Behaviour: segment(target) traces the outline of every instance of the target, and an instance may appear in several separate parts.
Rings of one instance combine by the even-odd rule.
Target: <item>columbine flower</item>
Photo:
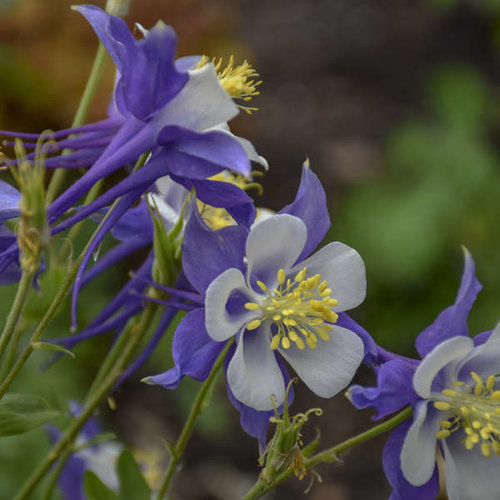
[[[83,500],[87,498],[83,486],[85,471],[93,471],[105,485],[114,491],[118,491],[119,481],[116,469],[117,460],[123,449],[122,445],[114,441],[107,441],[90,444],[103,432],[97,418],[92,417],[86,424],[80,432],[74,445],[78,450],[69,457],[59,476],[58,484],[63,500]],[[47,431],[52,441],[57,441],[61,434],[59,430],[52,426],[47,426]],[[81,412],[81,405],[74,403],[70,403],[71,413],[76,416]]]
[[[238,222],[249,225],[255,216],[255,210],[249,196],[235,185],[216,183],[206,179],[228,168],[245,176],[250,176],[250,160],[266,164],[249,142],[234,136],[228,131],[227,122],[238,114],[238,107],[220,82],[213,64],[198,65],[200,58],[186,58],[175,61],[176,39],[173,29],[159,21],[150,31],[138,27],[144,38],[136,40],[122,19],[112,16],[94,6],[78,6],[77,10],[87,18],[116,64],[118,76],[109,118],[101,122],[56,132],[51,137],[58,141],[59,149],[70,148],[73,153],[47,158],[46,166],[50,168],[75,168],[91,166],[89,170],[54,201],[47,210],[51,225],[77,202],[97,181],[126,165],[135,163],[144,153],[152,153],[147,163],[84,207],[51,229],[52,234],[62,231],[122,196],[107,222],[93,241],[93,251],[117,221],[158,178],[167,175],[190,190],[195,189],[199,199],[208,204],[227,208]],[[12,246],[0,256],[0,270],[17,258],[17,248]],[[37,140],[37,134],[11,134],[7,134]]]
[[[419,361],[391,354],[380,350],[379,359],[384,362],[377,372],[378,386],[373,388],[352,387],[347,394],[357,408],[373,407],[377,409],[376,419],[381,418],[409,404],[413,405],[413,421],[401,424],[390,437],[384,449],[383,463],[386,474],[394,490],[392,500],[427,500],[436,498],[440,489],[436,459],[437,453],[442,453],[445,462],[447,494],[451,500],[496,499],[498,495],[497,481],[494,475],[500,464],[498,456],[500,433],[500,394],[496,377],[500,372],[500,326],[493,333],[485,332],[472,339],[468,337],[467,316],[481,287],[476,278],[474,262],[469,253],[465,250],[465,268],[456,301],[442,312],[434,322],[417,337],[416,347],[423,360]]]
[[[414,373],[413,386],[419,398],[415,404],[413,422],[406,435],[401,452],[401,468],[404,476],[412,485],[421,486],[429,481],[435,468],[436,444],[439,443],[445,460],[447,492],[450,500],[473,500],[479,497],[486,500],[495,500],[498,496],[498,481],[496,475],[500,467],[500,385],[496,377],[500,372],[500,324],[485,343],[477,347],[471,338],[459,336],[448,339],[435,347],[424,359]]]
[[[188,313],[178,327],[173,339],[173,355],[176,366],[163,374],[147,378],[148,382],[174,388],[185,374],[202,381],[207,375],[226,341],[236,335],[236,348],[228,354],[227,373],[228,389],[239,403],[254,413],[251,417],[242,413],[242,419],[260,418],[261,413],[272,409],[272,394],[276,399],[276,404],[281,405],[284,401],[287,373],[281,358],[286,359],[303,381],[317,394],[324,397],[332,397],[348,384],[363,358],[363,342],[358,335],[343,327],[345,315],[341,311],[355,307],[363,300],[366,287],[363,261],[356,251],[339,242],[331,243],[312,256],[307,257],[323,238],[330,226],[324,191],[316,176],[306,165],[296,200],[280,212],[256,224],[249,230],[241,226],[230,226],[217,231],[209,230],[195,211],[186,226],[183,247],[183,271],[199,294],[202,306]],[[253,435],[262,436],[262,425],[267,426],[267,419],[253,426],[246,422]],[[366,338],[367,352],[371,349],[371,340]]]

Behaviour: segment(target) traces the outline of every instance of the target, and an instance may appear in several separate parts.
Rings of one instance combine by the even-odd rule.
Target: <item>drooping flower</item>
[[[52,235],[62,231],[121,197],[105,225],[93,241],[94,250],[117,221],[158,178],[167,175],[190,190],[195,189],[199,199],[208,204],[227,208],[240,223],[250,225],[255,215],[253,203],[246,193],[235,185],[216,183],[206,179],[228,168],[245,176],[250,176],[250,160],[266,164],[249,142],[234,136],[228,131],[227,122],[239,113],[232,97],[220,82],[213,64],[198,65],[199,58],[186,58],[175,61],[176,39],[173,29],[160,22],[149,31],[139,27],[144,38],[136,40],[122,19],[112,16],[94,6],[80,6],[75,9],[84,15],[95,30],[117,67],[118,75],[109,118],[104,121],[53,133],[52,138],[58,141],[59,150],[70,148],[72,153],[47,158],[45,163],[48,168],[74,168],[90,166],[89,170],[54,201],[48,209],[49,221],[52,225],[85,194],[96,182],[123,167],[137,162],[142,155],[152,152],[146,164],[131,173],[88,205],[79,208],[77,212],[51,228]],[[17,258],[17,246],[12,245],[0,255],[0,269],[6,267]],[[37,134],[7,134],[37,140]]]
[[[183,271],[193,287],[202,296],[203,306],[188,313],[179,325],[174,336],[172,349],[175,367],[162,374],[147,378],[148,382],[174,389],[185,374],[202,381],[207,377],[215,360],[228,340],[236,336],[236,348],[228,354],[227,371],[228,388],[235,400],[255,414],[249,420],[273,409],[271,395],[279,406],[284,402],[287,373],[280,359],[284,358],[312,391],[323,397],[332,397],[349,383],[364,356],[363,340],[370,355],[373,341],[367,337],[363,339],[343,326],[344,318],[342,311],[355,307],[363,301],[366,286],[363,261],[356,251],[339,242],[331,243],[313,255],[309,256],[328,231],[329,220],[323,188],[313,172],[305,165],[300,187],[294,202],[279,212],[252,226],[250,230],[239,225],[211,231],[194,211],[186,227],[183,245]],[[245,424],[252,434],[262,436],[262,426],[267,427],[267,418],[258,425]]]
[[[476,279],[474,262],[469,253],[465,250],[465,266],[460,288],[455,303],[444,310],[433,323],[418,336],[416,345],[422,361],[381,353],[387,359],[377,371],[378,387],[368,388],[353,386],[347,394],[357,408],[373,407],[377,410],[376,419],[381,418],[410,404],[413,408],[413,419],[400,425],[392,434],[385,447],[383,457],[384,470],[393,488],[392,500],[431,500],[437,497],[439,490],[438,469],[436,463],[437,453],[444,457],[447,495],[451,500],[496,499],[498,495],[497,481],[494,475],[500,464],[497,452],[500,448],[500,394],[496,376],[500,373],[500,328],[478,335],[472,340],[468,335],[467,316],[482,285]]]

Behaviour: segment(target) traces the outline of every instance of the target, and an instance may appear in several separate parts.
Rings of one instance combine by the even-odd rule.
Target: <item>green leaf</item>
[[[31,342],[31,347],[36,350],[58,351],[59,352],[63,353],[73,358],[74,359],[76,358],[75,354],[69,350],[59,345],[47,342],[33,342],[32,344]]]
[[[41,397],[32,395],[14,394],[7,394],[0,402],[0,437],[21,434],[37,428],[48,421],[53,419],[59,415],[59,412],[51,409],[46,401]]]
[[[137,463],[129,450],[125,449],[121,454],[118,460],[118,464],[117,468],[120,481],[120,499],[125,500],[135,499],[139,500],[151,498],[151,493],[149,488]]]
[[[98,477],[95,473],[91,471],[86,471],[84,478],[84,489],[86,496],[87,500],[116,500],[119,498],[118,494],[113,491],[106,486]]]

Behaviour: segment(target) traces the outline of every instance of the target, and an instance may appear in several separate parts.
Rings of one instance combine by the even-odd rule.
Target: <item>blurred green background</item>
[[[500,1],[431,0],[407,3],[396,0],[283,0],[246,2],[242,0],[133,0],[128,21],[150,26],[159,18],[174,26],[179,36],[179,55],[201,53],[250,59],[264,80],[255,115],[238,117],[232,129],[251,140],[272,167],[264,182],[265,194],[256,204],[278,209],[293,199],[300,175],[300,166],[307,156],[327,189],[333,222],[330,237],[355,247],[365,259],[368,279],[368,299],[353,315],[387,349],[414,356],[413,338],[455,297],[463,265],[461,245],[467,246],[475,258],[478,276],[484,287],[469,319],[472,334],[492,328],[500,318],[500,164],[499,159]],[[71,1],[4,0],[0,2],[0,128],[24,131],[65,128],[70,123],[95,53],[96,38],[81,17],[69,9]],[[238,429],[238,415],[226,401],[224,384],[220,384],[212,406],[204,415],[176,485],[176,499],[234,499],[251,485],[256,475],[256,444]],[[150,364],[115,395],[119,410],[102,409],[103,420],[117,435],[153,463],[152,473],[167,460],[159,436],[174,440],[198,384],[186,380],[175,393],[138,383],[140,377],[169,369],[168,336]],[[82,397],[110,341],[105,337],[76,348],[77,361],[65,357],[46,371],[38,371],[48,354],[35,355],[16,390],[41,394],[62,410],[66,399]],[[320,468],[324,483],[313,488],[306,498],[344,500],[387,498],[389,491],[381,470],[380,456],[383,438],[361,450],[353,450],[342,467]],[[19,438],[5,438],[0,447],[0,499],[7,499],[48,448],[43,431],[34,431]],[[295,411],[321,405],[327,412],[319,421],[326,446],[367,427],[369,412],[354,412],[341,396],[325,403],[298,386]],[[112,271],[81,295],[80,325],[86,324],[125,278],[134,261]],[[104,117],[113,76],[110,64],[89,118],[95,120]],[[26,322],[34,324],[40,306],[58,279],[52,275],[42,282],[42,296],[33,295]],[[307,485],[293,480],[268,497],[279,499],[300,498]],[[68,335],[69,315],[65,309],[50,329],[50,337]],[[2,318],[10,308],[13,287],[2,288],[0,302]],[[362,370],[357,380],[370,384],[374,377]]]

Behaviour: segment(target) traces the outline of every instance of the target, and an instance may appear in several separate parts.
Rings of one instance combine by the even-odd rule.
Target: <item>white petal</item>
[[[228,301],[231,295],[238,293],[248,298],[248,301],[255,302],[260,297],[247,287],[243,274],[238,269],[230,268],[213,280],[207,289],[205,300],[205,325],[209,336],[216,341],[224,341],[236,334],[242,327],[246,323],[257,317],[259,313],[241,308],[241,313],[237,314],[229,314],[226,307]]]
[[[446,366],[448,374],[448,378],[456,379],[456,372],[459,364],[470,351],[473,347],[473,341],[469,337],[457,336],[449,339],[437,345],[422,361],[414,374],[413,383],[415,391],[423,398],[429,398],[431,394],[431,389],[434,379],[440,370]],[[442,389],[447,388],[443,386]]]
[[[467,450],[461,441],[464,437],[464,433],[455,432],[443,442],[446,470],[446,478],[447,492],[449,500],[498,500],[500,496],[500,489],[498,479],[500,468],[500,457],[494,454],[491,458],[484,457],[477,445],[471,450]]]
[[[114,442],[107,442],[95,447],[86,448],[76,455],[85,461],[87,470],[93,471],[106,486],[115,491],[119,491],[119,481],[116,468],[118,458],[123,450],[123,446]]]
[[[332,397],[346,387],[351,381],[364,356],[364,348],[363,343],[357,335],[349,330],[338,326],[333,326],[329,341],[318,340],[317,348],[313,350],[307,347],[300,351],[292,341],[292,346],[288,349],[279,349],[280,354],[288,361],[299,377],[316,395],[327,398]]]
[[[357,306],[364,300],[366,292],[366,279],[364,262],[356,250],[340,242],[334,242],[327,245],[307,259],[300,263],[291,273],[297,272],[305,266],[307,267],[307,276],[312,276],[316,274],[320,274],[323,280],[327,280],[329,288],[332,290],[331,296],[340,302],[333,309],[338,312],[351,309]]]
[[[202,131],[232,119],[240,112],[229,95],[218,82],[217,75],[213,65],[208,64],[199,69],[189,71],[189,79],[183,88],[154,118],[154,122],[162,127],[169,125],[174,125],[191,129],[197,131]]]
[[[287,214],[277,214],[255,225],[249,233],[246,244],[246,254],[248,266],[248,277],[253,276],[262,281],[270,288],[274,288],[277,282],[277,272],[281,268],[288,272],[299,256],[303,249],[307,238],[307,228],[301,219]]]
[[[148,193],[147,195],[150,206],[157,210],[161,218],[165,224],[166,230],[168,231],[175,225],[179,218],[179,213],[175,211],[172,207],[165,202],[161,196],[155,193]]]
[[[484,344],[473,349],[470,354],[462,363],[460,372],[462,376],[469,376],[471,371],[474,371],[482,377],[486,378],[490,375],[496,375],[500,373],[500,323],[491,334],[487,341]]]
[[[244,404],[257,410],[263,411],[272,410],[271,394],[275,396],[277,407],[284,402],[285,389],[283,376],[270,345],[271,340],[270,325],[266,323],[252,332],[246,331],[242,333],[236,350],[228,366],[227,375],[228,384],[234,396]]]
[[[401,452],[401,466],[403,474],[410,483],[415,486],[420,486],[424,484],[429,480],[433,473],[436,461],[436,445],[437,441],[436,434],[440,427],[440,421],[445,417],[443,412],[431,409],[428,413],[428,401],[420,401],[415,405],[413,415],[413,423],[407,433]]]

